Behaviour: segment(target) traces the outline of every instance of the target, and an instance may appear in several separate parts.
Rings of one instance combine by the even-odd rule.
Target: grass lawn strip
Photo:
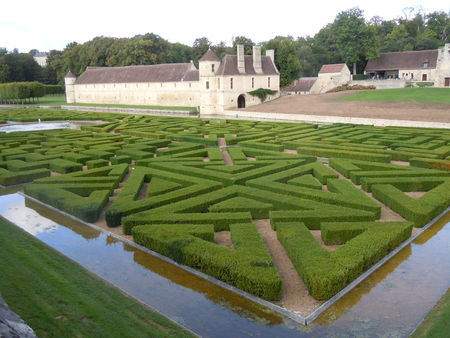
[[[421,324],[412,335],[413,338],[430,337],[448,337],[450,330],[450,287],[445,295],[441,299],[425,318]]]
[[[4,298],[12,310],[18,314],[27,324],[31,326],[38,336],[47,337],[139,337],[146,336],[165,337],[169,336],[190,337],[189,333],[164,317],[125,295],[118,290],[96,277],[80,266],[2,218],[0,218],[0,258],[0,268],[1,274],[0,289]]]
[[[338,101],[393,101],[414,102],[437,103],[441,103],[450,104],[450,89],[446,88],[401,88],[399,89],[384,89],[354,92],[354,94],[336,99]]]

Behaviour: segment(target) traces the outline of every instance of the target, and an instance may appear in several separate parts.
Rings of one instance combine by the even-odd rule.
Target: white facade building
[[[116,67],[89,67],[77,79],[70,71],[65,78],[67,103],[87,103],[116,104],[199,107],[201,113],[219,113],[229,108],[241,108],[260,103],[260,99],[248,93],[260,88],[274,90],[276,94],[268,95],[267,100],[273,99],[279,96],[279,73],[274,62],[274,50],[268,50],[265,56],[261,56],[260,46],[253,46],[253,55],[244,55],[244,49],[242,45],[237,45],[237,55],[225,55],[221,60],[210,50],[205,53],[199,61],[199,70],[191,63],[187,63]]]

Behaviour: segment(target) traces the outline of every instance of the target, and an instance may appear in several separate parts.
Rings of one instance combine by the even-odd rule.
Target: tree
[[[339,53],[344,62],[348,64],[353,64],[353,73],[356,74],[356,66],[357,62],[364,62],[369,59],[377,57],[378,49],[378,41],[376,35],[376,31],[375,27],[367,24],[363,15],[363,11],[358,8],[352,8],[352,9],[345,11],[339,13],[336,18],[331,27],[332,32],[335,34],[336,44],[339,50]]]
[[[433,32],[435,38],[443,42],[448,41],[450,34],[450,15],[443,12],[431,12],[426,17],[426,25],[429,30]]]
[[[296,45],[292,37],[284,37],[278,36],[273,39],[263,44],[263,50],[271,49],[275,49],[275,63],[277,67],[280,72],[280,85],[285,86],[289,84],[296,79],[301,75],[301,65],[300,60],[296,53]]]
[[[234,50],[236,50],[237,45],[243,45],[244,47],[244,53],[247,54],[252,54],[253,46],[255,45],[253,41],[250,39],[244,36],[237,36],[233,38],[232,45]]]
[[[200,59],[203,55],[205,53],[209,50],[212,44],[206,37],[201,37],[203,38],[198,38],[194,41],[192,49],[192,56],[194,61],[198,66],[198,59]]]

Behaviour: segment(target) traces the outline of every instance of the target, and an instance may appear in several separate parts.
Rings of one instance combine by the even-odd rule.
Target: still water
[[[21,123],[15,122],[10,121],[8,125],[0,126],[0,132],[11,133],[9,132],[26,131],[38,131],[42,130],[63,129],[80,129],[81,126],[90,125],[98,123],[99,122],[85,121],[58,122]]]
[[[273,337],[343,337],[364,336],[407,337],[450,286],[450,212],[387,263],[366,279],[324,313],[313,323],[306,327],[300,325],[272,311],[153,256],[51,210],[10,190],[7,195],[0,196],[0,214],[42,241],[79,263],[86,268],[153,308],[202,336],[209,337],[231,337],[250,336]]]

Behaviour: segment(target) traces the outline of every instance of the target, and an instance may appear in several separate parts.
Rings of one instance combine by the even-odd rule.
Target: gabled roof
[[[317,80],[317,77],[303,77],[296,80],[294,80],[294,82],[289,85],[282,88],[281,87],[281,91],[290,92],[308,92]]]
[[[69,70],[67,74],[66,73],[65,78],[75,78],[76,76]]]
[[[319,72],[319,74],[330,73],[340,73],[345,66],[346,68],[346,64],[345,63],[341,63],[339,64],[327,64],[322,66]]]
[[[379,59],[373,60],[369,60],[365,68],[366,72],[376,71],[399,70],[403,69],[405,70],[424,69],[424,63],[428,62],[428,68],[436,68],[438,54],[438,50],[423,50],[419,51],[410,51],[398,52],[380,53]]]
[[[209,50],[199,59],[200,63],[202,61],[214,61],[219,62],[221,61],[219,57],[211,50]]]
[[[143,65],[135,66],[113,67],[88,67],[77,79],[75,84],[132,83],[149,82],[169,82],[192,81],[199,81],[199,71],[190,63],[175,63],[173,64]]]
[[[237,65],[237,55],[225,55],[215,75],[239,75],[243,74],[250,75],[278,75],[279,73],[276,67],[269,56],[261,56],[262,69],[262,73],[256,73],[253,66],[253,55],[245,55],[245,73],[239,73]]]

